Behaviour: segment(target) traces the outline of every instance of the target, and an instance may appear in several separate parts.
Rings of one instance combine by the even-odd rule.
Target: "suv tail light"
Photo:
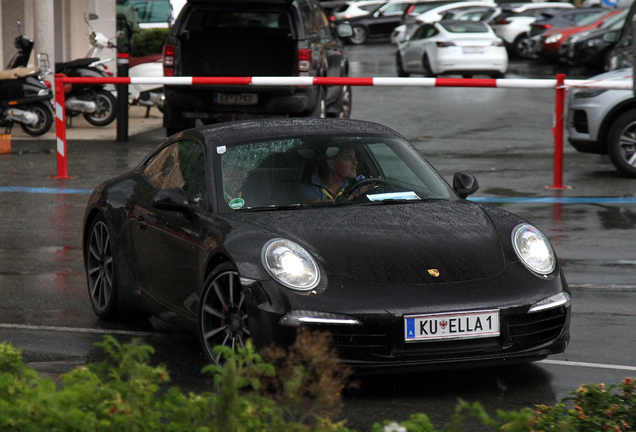
[[[436,42],[437,47],[443,48],[444,47],[456,46],[457,45],[453,42],[448,41],[446,42],[445,42],[440,41]]]
[[[494,23],[496,25],[503,25],[510,24],[511,22],[511,20],[509,19],[503,19]]]
[[[298,62],[297,66],[298,76],[309,76],[309,72],[311,67],[312,53],[312,49],[298,49]]]
[[[415,5],[412,5],[407,9],[406,14],[406,15],[410,15],[413,11],[415,9]]]
[[[175,45],[170,44],[166,44],[163,48],[163,66],[164,76],[174,76],[175,56]]]
[[[552,28],[552,25],[546,24],[532,24],[532,26],[536,27],[542,30],[546,30]]]

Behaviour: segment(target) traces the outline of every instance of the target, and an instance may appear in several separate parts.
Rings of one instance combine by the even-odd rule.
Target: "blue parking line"
[[[636,196],[634,197],[499,197],[471,197],[467,199],[479,203],[520,203],[567,204],[631,204],[636,203]],[[12,187],[0,186],[0,192],[19,193],[46,194],[90,194],[92,189],[51,188],[25,187]]]
[[[92,189],[80,189],[58,188],[49,188],[27,187],[6,187],[0,186],[0,192],[21,193],[46,194],[90,194],[92,191]]]

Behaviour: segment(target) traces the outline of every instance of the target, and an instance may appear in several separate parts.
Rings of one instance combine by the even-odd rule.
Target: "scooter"
[[[161,113],[163,111],[165,96],[164,98],[163,86],[158,86],[150,84],[131,84],[129,87],[129,105],[138,105],[147,107],[145,117],[148,118],[151,107],[156,107]],[[162,54],[157,54],[144,57],[134,58],[130,58],[129,67],[129,77],[163,77]]]
[[[116,99],[114,95],[105,89],[106,85],[82,84],[74,84],[65,86],[67,120],[70,126],[73,117],[82,114],[86,121],[95,126],[105,126],[113,122],[116,117]],[[113,59],[100,59],[99,56],[104,48],[117,48],[114,44],[101,33],[97,33],[93,30],[90,36],[90,42],[93,46],[85,58],[76,59],[69,62],[55,64],[56,75],[60,73],[68,77],[112,77],[113,73],[104,65]]]
[[[13,42],[18,51],[12,59],[7,70],[0,71],[0,127],[5,126],[5,133],[10,133],[11,129],[15,123],[19,123],[22,130],[29,135],[36,136],[42,135],[51,129],[53,122],[53,116],[51,110],[51,100],[54,94],[42,77],[48,68],[48,64],[42,64],[37,67],[26,67],[33,45],[33,41],[28,39],[22,33],[21,24],[18,20],[18,29],[20,34]]]

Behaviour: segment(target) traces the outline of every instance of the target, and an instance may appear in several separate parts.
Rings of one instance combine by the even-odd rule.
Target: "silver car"
[[[569,136],[568,140],[573,147],[580,152],[600,154],[608,154],[612,162],[618,170],[630,177],[636,177],[636,99],[632,90],[577,89],[573,89],[568,92],[567,128]],[[590,78],[590,80],[621,80],[632,81],[633,68],[627,68],[609,72]]]

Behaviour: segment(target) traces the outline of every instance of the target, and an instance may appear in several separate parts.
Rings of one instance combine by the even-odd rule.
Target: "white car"
[[[523,58],[529,58],[532,53],[532,44],[529,39],[529,35],[531,24],[539,18],[543,18],[543,13],[552,13],[560,11],[566,8],[572,8],[576,7],[572,3],[558,2],[546,2],[544,3],[529,3],[501,5],[501,12],[496,16],[491,19],[490,24],[495,32],[505,43],[511,55]]]
[[[411,35],[420,24],[436,22],[444,19],[457,20],[479,20],[492,16],[492,13],[499,10],[494,2],[488,0],[474,1],[465,1],[442,4],[437,6],[431,5],[432,7],[414,17],[408,17],[403,25],[397,27],[393,32],[391,36],[391,42],[397,44],[403,41],[407,35]]]
[[[475,8],[497,10],[497,4],[488,0],[472,0],[439,5],[431,8],[414,17],[408,17],[403,25],[395,29],[391,35],[391,41],[396,44],[402,42],[406,36],[412,35],[416,28],[425,23],[430,23],[440,21],[444,19],[456,19],[454,15],[461,12],[466,12],[474,10]]]
[[[387,2],[389,0],[358,0],[346,2],[338,11],[336,11],[333,15],[336,21],[345,20],[355,17],[367,15],[374,11]]]
[[[504,77],[508,67],[508,56],[504,43],[485,22],[477,21],[460,21],[444,20],[433,23],[426,23],[417,28],[413,35],[398,45],[396,60],[398,76],[405,77],[412,73],[432,77],[443,74],[459,74],[468,79],[476,74],[487,74],[494,78]]]

